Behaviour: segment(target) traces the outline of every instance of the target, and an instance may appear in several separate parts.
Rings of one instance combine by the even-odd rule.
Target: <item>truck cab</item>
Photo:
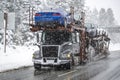
[[[39,50],[35,52],[34,52],[33,56],[33,60],[35,69],[39,69],[40,70],[42,65],[43,66],[53,67],[53,66],[57,68],[63,67],[69,69],[70,69],[72,65],[74,62],[74,55],[75,53],[79,53],[79,51],[78,51],[80,47],[79,44],[79,42],[75,42],[75,40],[72,40],[76,38],[77,40],[78,36],[76,35],[77,34],[66,30],[46,30],[42,31],[41,37],[37,37],[41,39],[40,43],[39,41],[38,44],[39,42],[38,48],[39,46]],[[78,48],[73,48],[76,47]]]

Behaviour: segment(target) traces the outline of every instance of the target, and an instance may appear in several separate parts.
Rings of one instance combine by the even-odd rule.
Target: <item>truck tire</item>
[[[34,69],[37,70],[41,70],[41,64],[34,64]]]
[[[70,62],[65,65],[67,70],[68,68],[69,70],[73,67],[72,66]]]
[[[87,53],[88,63],[94,61],[95,59],[94,60],[95,56],[95,48],[92,46],[90,44],[87,50]]]
[[[107,49],[104,53],[106,59],[109,55],[110,53]]]
[[[61,65],[57,66],[55,66],[55,70],[61,70]]]

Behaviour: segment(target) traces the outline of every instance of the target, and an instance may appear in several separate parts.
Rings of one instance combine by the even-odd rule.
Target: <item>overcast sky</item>
[[[120,0],[86,0],[86,6],[89,6],[91,9],[96,8],[99,10],[101,8],[106,8],[104,9],[110,8],[114,9],[113,10],[114,15],[119,25],[120,23]]]

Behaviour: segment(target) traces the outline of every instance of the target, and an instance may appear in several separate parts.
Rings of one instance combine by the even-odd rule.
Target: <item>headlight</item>
[[[69,58],[71,57],[69,52],[67,55],[68,59]]]
[[[39,51],[37,51],[33,53],[33,58],[36,59],[40,58],[40,56]]]
[[[69,53],[62,53],[61,56],[61,58],[67,58],[67,59],[71,58],[71,54]]]
[[[34,59],[39,58],[39,54],[33,54],[33,58],[36,58]]]

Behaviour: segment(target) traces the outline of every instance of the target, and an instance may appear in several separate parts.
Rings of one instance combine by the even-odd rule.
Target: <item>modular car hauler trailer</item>
[[[108,47],[109,47],[106,43],[110,44],[109,43],[110,39],[105,35],[107,34],[103,32],[101,35],[97,30],[93,31],[90,29],[92,31],[87,30],[88,29],[84,24],[84,15],[83,18],[82,16],[80,21],[71,20],[71,21],[70,25],[67,21],[68,21],[68,19],[66,15],[65,17],[62,13],[58,12],[37,12],[39,13],[35,13],[35,18],[34,16],[35,22],[35,24],[30,24],[31,28],[29,29],[33,32],[37,32],[38,39],[40,35],[39,36],[40,31],[42,34],[40,38],[42,40],[38,40],[37,43],[39,50],[35,52],[34,51],[33,58],[34,68],[38,70],[42,69],[41,68],[41,66],[51,66],[57,68],[64,68],[71,69],[72,66],[87,62],[92,60],[93,56],[92,54],[95,53],[93,54],[107,53],[108,51]],[[95,34],[95,35],[92,34],[96,33]],[[84,14],[83,12],[82,15]],[[73,19],[72,17],[71,19]],[[91,46],[91,50],[90,48]]]

